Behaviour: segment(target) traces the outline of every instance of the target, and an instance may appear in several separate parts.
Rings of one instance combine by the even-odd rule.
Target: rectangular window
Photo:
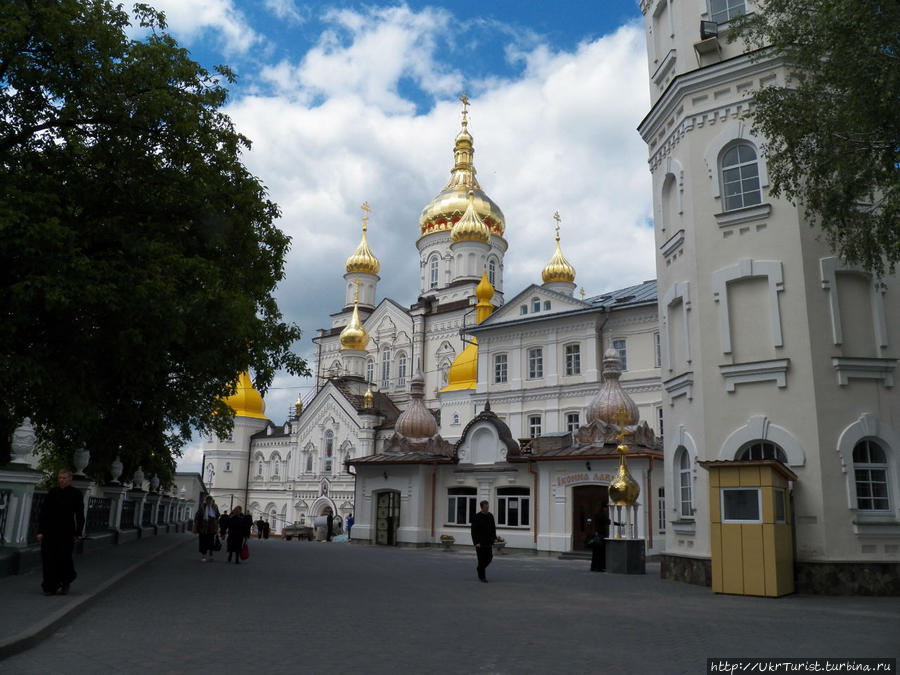
[[[448,524],[463,525],[470,525],[476,512],[476,488],[460,487],[460,488],[448,488],[448,515],[447,520]]]
[[[325,462],[325,472],[331,472],[332,470],[332,460],[328,458]]]
[[[405,354],[401,354],[398,358],[398,386],[405,386],[406,381],[406,377],[407,361]]]
[[[535,438],[541,435],[541,416],[536,415],[534,416],[529,416],[529,435],[531,438]]]
[[[720,24],[725,23],[738,16],[743,15],[746,11],[745,4],[745,0],[709,0],[710,16],[711,20]]]
[[[627,371],[627,346],[625,338],[621,339],[616,339],[612,341],[612,348],[617,351],[620,361],[620,366],[622,371]]]
[[[664,436],[663,416],[664,412],[662,407],[657,408],[658,428],[658,432],[660,437]]]
[[[539,298],[533,298],[532,303],[532,311],[536,313],[541,311],[541,302]]]
[[[542,348],[532,348],[527,351],[528,365],[528,375],[529,379],[535,379],[543,377]]]
[[[567,431],[571,433],[575,431],[579,428],[580,424],[580,418],[579,413],[569,413],[566,417],[567,427]]]
[[[530,523],[529,516],[530,494],[529,488],[511,487],[509,488],[498,488],[497,525],[507,527],[528,527]]]
[[[665,533],[666,527],[665,493],[664,488],[659,488],[657,501],[658,507],[658,530],[660,534]]]
[[[722,522],[747,523],[761,523],[761,506],[760,502],[761,492],[760,488],[721,488],[721,496]]]
[[[869,511],[886,511],[890,509],[890,504],[887,487],[887,474],[886,470],[878,468],[871,469],[867,468],[856,468],[855,473],[858,509]]]
[[[545,311],[549,311],[551,308],[551,301],[547,300],[548,301],[544,301],[543,307]]]
[[[391,355],[390,349],[385,349],[382,355],[381,388],[387,390],[390,385],[390,377]]]
[[[527,305],[521,305],[520,309],[520,313],[521,315],[525,315],[529,312],[528,311]]]
[[[507,368],[508,364],[507,362],[507,354],[496,354],[494,358],[495,376],[495,383],[503,383],[507,382],[508,373]]]
[[[661,353],[661,340],[660,333],[656,332],[654,335],[655,359],[654,361],[655,367],[661,367]]]
[[[565,361],[566,375],[568,376],[580,374],[580,345],[575,344],[565,346]]]

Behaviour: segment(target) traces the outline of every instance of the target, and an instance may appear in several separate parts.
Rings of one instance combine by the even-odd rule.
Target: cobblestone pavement
[[[589,573],[587,562],[513,553],[496,557],[488,572],[489,584],[478,583],[471,552],[388,548],[349,544],[271,540],[251,541],[251,559],[239,566],[226,564],[221,553],[213,563],[201,563],[192,543],[176,547],[143,566],[33,648],[0,661],[0,672],[20,675],[60,673],[355,673],[471,673],[475,674],[538,673],[706,673],[706,657],[897,657],[900,653],[900,598],[799,596],[774,599],[714,595],[710,589],[659,580],[657,566],[650,565],[646,577]],[[34,593],[33,602],[52,600]]]

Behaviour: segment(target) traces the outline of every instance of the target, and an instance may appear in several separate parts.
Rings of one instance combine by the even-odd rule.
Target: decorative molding
[[[867,358],[845,357],[832,357],[832,363],[837,373],[838,385],[847,387],[850,379],[865,379],[880,380],[886,388],[891,388],[894,384],[893,373],[897,364],[897,359],[889,358]]]
[[[728,284],[743,278],[764,277],[768,280],[771,334],[772,346],[777,348],[783,346],[780,311],[778,300],[778,293],[784,290],[782,266],[781,261],[773,261],[744,259],[735,265],[715,271],[712,276],[714,299],[719,305],[719,319],[721,348],[724,354],[730,354],[732,350],[730,312],[727,289]]]
[[[765,203],[760,205],[745,207],[713,215],[717,223],[720,228],[728,227],[754,221],[766,219],[770,216],[772,208],[771,203]]]
[[[693,391],[694,375],[693,371],[689,371],[669,379],[663,382],[663,387],[669,395],[669,406],[674,405],[674,399],[685,395],[689,401],[693,399]]]
[[[795,437],[785,428],[771,423],[766,416],[756,415],[748,418],[748,422],[730,434],[721,447],[717,459],[730,461],[735,459],[739,450],[748,443],[758,441],[769,441],[778,445],[784,451],[790,466],[805,466],[805,453],[802,447]]]
[[[691,308],[690,281],[675,282],[666,292],[660,304],[662,311],[662,334],[665,339],[663,351],[663,362],[661,366],[662,372],[673,372],[672,338],[669,317],[671,306],[678,302],[682,304],[684,311],[684,359],[687,364],[692,364],[691,347],[688,312]]]
[[[677,54],[675,49],[670,49],[662,61],[657,69],[651,77],[652,82],[659,87],[669,72],[674,66],[676,62]]]
[[[664,257],[668,257],[684,244],[685,238],[685,229],[680,229],[661,246],[660,250]]]
[[[786,387],[786,375],[789,365],[790,359],[778,359],[772,360],[718,366],[725,381],[727,392],[734,392],[736,385],[756,382],[775,381],[779,388]]]
[[[828,294],[828,300],[832,329],[833,345],[841,345],[843,341],[843,336],[839,297],[837,290],[837,272],[851,272],[860,274],[870,279],[870,298],[876,350],[880,351],[888,346],[887,330],[884,303],[884,296],[887,292],[887,284],[881,280],[873,277],[869,272],[858,266],[844,264],[837,255],[820,259],[820,274],[822,287]]]

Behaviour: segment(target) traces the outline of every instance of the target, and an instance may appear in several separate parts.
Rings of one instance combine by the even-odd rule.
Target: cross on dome
[[[364,212],[363,223],[363,231],[365,232],[367,229],[368,215],[371,211],[371,207],[368,204],[366,200],[361,207]]]

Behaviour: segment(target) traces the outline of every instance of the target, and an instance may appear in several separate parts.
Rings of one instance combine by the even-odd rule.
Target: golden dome
[[[347,259],[345,267],[347,273],[364,273],[377,275],[380,269],[380,264],[378,260],[374,255],[368,245],[366,236],[368,215],[370,208],[366,201],[362,207],[366,215],[363,218],[363,228],[361,241],[354,253]]]
[[[451,239],[454,243],[468,241],[473,241],[487,244],[490,240],[491,234],[490,230],[478,216],[473,207],[474,193],[471,189],[468,193],[468,205],[464,214],[460,220],[454,225],[451,231]]]
[[[369,340],[369,336],[365,329],[362,325],[358,315],[357,302],[355,301],[352,315],[350,321],[342,331],[339,338],[343,350],[365,350]]]
[[[630,474],[627,466],[626,457],[628,449],[626,445],[620,444],[617,449],[620,455],[620,465],[617,474],[609,486],[608,492],[608,496],[611,502],[617,506],[626,506],[633,505],[636,501],[640,493],[640,487]]]
[[[464,93],[461,97],[464,107],[462,114],[462,128],[455,140],[454,153],[455,162],[449,182],[441,192],[425,206],[420,216],[419,225],[421,236],[452,229],[463,216],[469,206],[469,192],[473,192],[472,206],[475,213],[493,235],[502,237],[505,230],[505,219],[501,210],[484,192],[475,177],[473,140],[467,129],[467,111],[468,99]]]
[[[261,395],[255,389],[250,379],[248,372],[244,371],[239,375],[237,383],[236,392],[225,399],[225,403],[235,412],[235,416],[239,416],[263,419],[269,419],[264,415],[265,405]]]
[[[298,397],[294,405],[294,408],[296,417],[300,417],[303,410],[303,402],[299,393]]]
[[[367,388],[366,392],[364,394],[364,408],[369,409],[373,408],[373,404],[374,398],[373,392],[371,390],[371,383]]]
[[[448,384],[439,391],[442,392],[453,391],[467,389],[475,389],[477,382],[477,340],[473,338],[472,343],[466,346],[464,350],[458,355],[449,368],[447,380]]]
[[[544,283],[561,282],[573,283],[575,278],[575,270],[562,254],[559,243],[560,239],[559,234],[559,215],[557,211],[553,216],[557,220],[556,231],[556,247],[554,255],[542,271],[542,278]]]
[[[402,412],[395,422],[394,429],[397,434],[411,440],[424,440],[434,437],[438,432],[437,424],[433,414],[426,408],[423,402],[424,392],[424,377],[419,370],[410,382],[410,394],[411,398],[409,406]]]
[[[617,414],[620,408],[624,410],[628,426],[633,426],[638,424],[640,417],[638,408],[634,401],[621,387],[619,380],[621,373],[621,367],[618,352],[614,349],[608,349],[603,356],[603,373],[604,383],[599,391],[590,402],[587,409],[587,424],[598,420],[610,425],[616,422]]]

